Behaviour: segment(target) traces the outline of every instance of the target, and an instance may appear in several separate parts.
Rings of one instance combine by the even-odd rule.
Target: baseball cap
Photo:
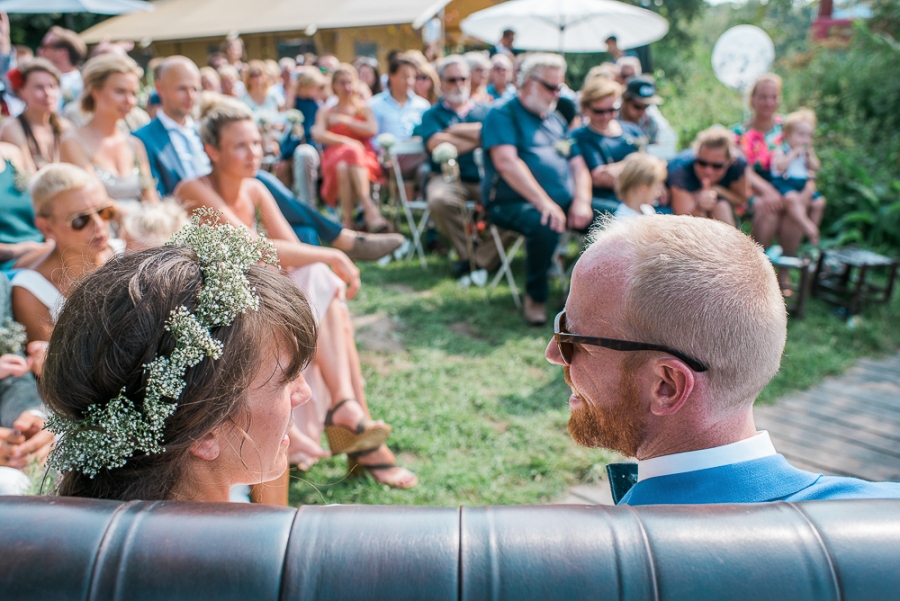
[[[632,79],[627,83],[623,97],[639,100],[647,104],[660,104],[663,102],[662,98],[656,95],[656,87],[652,78],[640,76]]]

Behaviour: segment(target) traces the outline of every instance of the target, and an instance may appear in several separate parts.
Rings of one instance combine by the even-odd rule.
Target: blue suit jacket
[[[170,196],[179,182],[186,177],[186,174],[168,132],[158,118],[154,118],[150,123],[134,132],[135,136],[141,140],[146,148],[152,175],[156,179],[159,196]]]
[[[900,499],[900,483],[882,482],[876,483],[853,478],[825,476],[800,470],[790,465],[781,454],[721,467],[646,479],[635,484],[621,500],[620,504],[636,505],[671,504],[755,503],[759,502],[878,498]]]

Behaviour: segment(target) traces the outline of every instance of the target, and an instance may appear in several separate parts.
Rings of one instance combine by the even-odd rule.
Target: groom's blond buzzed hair
[[[754,399],[778,371],[786,339],[786,309],[773,267],[758,244],[735,228],[718,221],[687,216],[657,215],[609,222],[591,233],[591,244],[584,255],[601,253],[608,247],[620,249],[630,263],[624,267],[627,282],[623,305],[623,326],[632,340],[670,346],[710,366],[706,375],[714,408],[726,411]]]

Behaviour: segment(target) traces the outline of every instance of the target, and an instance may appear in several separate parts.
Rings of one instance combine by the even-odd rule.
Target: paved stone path
[[[841,377],[828,378],[813,388],[784,397],[773,404],[755,407],[755,421],[759,430],[768,430],[775,446],[797,468],[832,475],[852,476],[875,481],[883,480],[900,481],[900,354],[882,359],[863,359]],[[606,481],[596,485],[581,485],[573,487],[559,503],[610,505],[612,501]]]

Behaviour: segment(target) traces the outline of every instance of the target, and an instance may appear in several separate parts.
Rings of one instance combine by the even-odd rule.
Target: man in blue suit
[[[195,123],[191,117],[200,92],[200,74],[195,64],[188,58],[181,56],[171,56],[161,63],[156,89],[161,101],[161,107],[153,121],[134,133],[146,146],[151,169],[161,196],[170,196],[180,181],[209,174],[211,168]],[[375,260],[393,251],[403,243],[404,239],[400,234],[364,234],[351,231],[326,218],[310,207],[298,201],[274,175],[260,170],[256,176],[272,194],[282,212],[302,242],[316,246],[322,241],[344,251],[352,260]]]
[[[564,367],[564,377],[571,390],[569,431],[578,444],[608,448],[638,459],[638,464],[620,464],[609,472],[616,501],[625,504],[700,504],[864,498],[900,498],[900,483],[872,483],[852,478],[828,477],[794,468],[774,449],[767,432],[757,432],[753,417],[754,400],[778,370],[786,338],[786,310],[774,271],[761,248],[741,232],[720,222],[686,216],[657,216],[617,220],[593,234],[593,241],[575,267],[565,310],[557,316],[554,338],[546,349],[547,360]]]

